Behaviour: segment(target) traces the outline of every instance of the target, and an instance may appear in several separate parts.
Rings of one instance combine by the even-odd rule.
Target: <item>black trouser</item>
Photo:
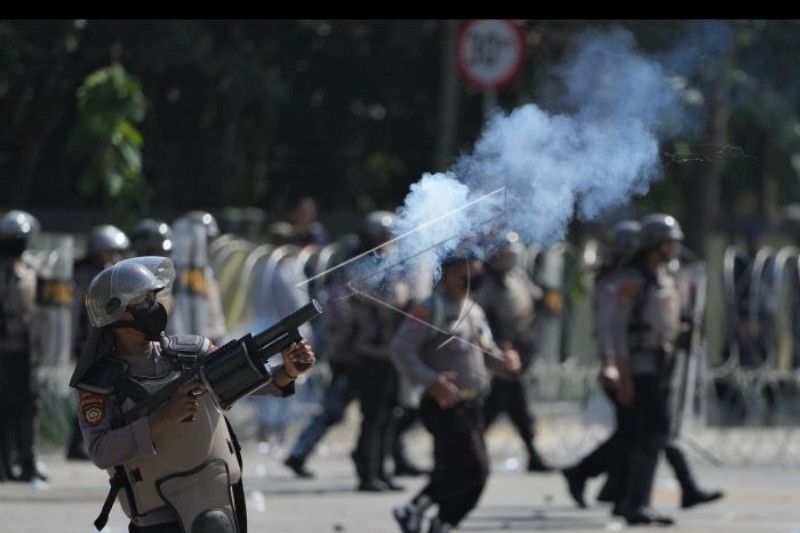
[[[408,464],[408,459],[404,440],[403,438],[406,432],[412,428],[419,418],[419,409],[405,407],[396,402],[393,408],[392,415],[392,432],[393,438],[391,454],[395,462],[395,468],[398,469],[398,462]]]
[[[624,494],[627,469],[627,459],[630,454],[633,443],[633,431],[634,425],[633,410],[631,406],[624,406],[617,401],[616,394],[605,389],[606,394],[615,407],[616,423],[615,431],[591,453],[583,458],[575,467],[577,473],[585,479],[597,476],[607,472],[609,477],[607,482],[613,501],[619,501]]]
[[[34,382],[35,376],[29,352],[0,352],[0,455],[0,470],[4,469],[3,465],[10,468],[13,452],[16,452],[16,459],[24,468],[32,468],[34,464],[34,448],[35,420],[37,409],[37,392]]]
[[[435,400],[428,396],[424,396],[421,403],[421,413],[423,424],[433,437],[434,447],[434,468],[429,483],[418,496],[425,495],[439,505],[439,519],[456,527],[476,505],[486,484],[489,471],[489,463],[484,440],[483,408],[480,401],[461,401],[451,409],[441,409]]]
[[[622,505],[624,510],[630,511],[649,506],[659,453],[666,446],[670,429],[669,380],[666,376],[650,375],[633,376],[635,394],[632,409],[633,417],[632,449],[628,461],[628,480]]]
[[[397,372],[392,361],[366,357],[361,357],[359,365],[357,383],[358,395],[362,416],[360,431],[354,456],[358,476],[362,482],[378,478],[385,479],[384,462],[393,441],[391,433],[392,411],[396,403],[398,380]]]
[[[696,493],[699,489],[690,468],[686,457],[683,451],[675,440],[671,440],[666,446],[664,450],[666,459],[672,468],[677,479],[681,487],[682,493],[686,495]]]
[[[322,406],[322,412],[315,416],[306,426],[299,435],[291,452],[290,456],[304,461],[322,439],[329,428],[342,421],[347,407],[355,397],[356,393],[354,373],[356,365],[331,362],[330,365],[332,374],[330,382],[325,391]]]
[[[485,427],[488,428],[495,420],[500,413],[506,412],[523,442],[529,455],[534,457],[535,453],[533,445],[535,421],[534,417],[528,406],[526,389],[521,379],[506,379],[496,377],[492,378],[490,394],[485,401],[484,412]]]

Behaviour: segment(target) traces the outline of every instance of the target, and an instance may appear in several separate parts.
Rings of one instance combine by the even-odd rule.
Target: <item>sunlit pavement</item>
[[[390,515],[391,507],[403,501],[425,481],[420,478],[400,478],[407,489],[404,493],[362,494],[354,491],[353,467],[346,452],[349,446],[346,430],[338,429],[308,464],[317,475],[315,480],[296,480],[281,464],[282,451],[270,450],[253,442],[246,445],[246,487],[251,532],[399,532]],[[713,467],[697,456],[691,456],[704,488],[725,488],[728,496],[720,502],[687,511],[678,510],[679,491],[666,465],[660,465],[654,502],[658,509],[675,517],[679,524],[671,530],[678,532],[800,532],[800,477],[796,469],[783,467]],[[506,455],[507,441],[516,437],[503,426],[492,431],[489,442],[493,457],[493,474],[478,508],[462,525],[462,531],[568,531],[585,532],[627,529],[638,531],[650,528],[625,528],[620,522],[610,519],[608,507],[596,506],[584,511],[573,507],[560,473],[529,474],[519,471],[519,462]],[[67,462],[55,450],[42,456],[51,479],[48,487],[38,487],[22,484],[0,484],[0,532],[89,532],[106,493],[107,478],[105,473],[87,463]],[[116,505],[106,531],[116,533],[127,532],[126,519]],[[430,447],[425,434],[418,430],[414,436],[417,459],[424,459]],[[591,503],[602,481],[596,479],[587,484],[586,497]]]

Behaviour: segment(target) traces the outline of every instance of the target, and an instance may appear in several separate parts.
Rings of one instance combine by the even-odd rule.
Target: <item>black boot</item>
[[[652,508],[645,507],[629,512],[625,512],[623,515],[628,525],[649,525],[653,524],[658,525],[674,525],[674,519],[668,516],[660,514]]]
[[[361,479],[357,488],[358,492],[383,492],[389,490],[386,484],[382,481],[376,478],[368,479]]]
[[[29,459],[21,462],[21,473],[19,477],[15,479],[16,481],[29,482],[36,480],[45,482],[49,481],[48,477],[38,470],[38,468],[34,459]]]
[[[314,478],[314,474],[305,467],[304,460],[298,457],[291,455],[284,461],[284,465],[293,471],[298,478],[309,479]]]
[[[390,491],[400,492],[405,490],[405,486],[395,483],[389,476],[379,476],[378,479],[386,486],[385,490]]]
[[[587,507],[583,497],[584,488],[587,479],[579,472],[577,467],[570,467],[561,471],[567,482],[569,492],[573,499],[580,508],[585,508]]]
[[[681,505],[682,508],[689,508],[701,504],[712,502],[723,497],[722,491],[704,491],[698,487],[696,482],[693,476],[684,453],[678,446],[671,444],[665,448],[665,455],[669,463],[673,470],[682,490]]]
[[[670,525],[675,522],[672,518],[659,514],[649,506],[650,496],[652,491],[658,455],[658,451],[637,449],[631,452],[628,480],[625,497],[616,510],[621,513],[629,525],[640,524],[651,524]]]
[[[681,508],[690,508],[697,505],[713,502],[723,497],[724,493],[721,491],[704,491],[696,488],[692,493],[682,493],[681,504]]]

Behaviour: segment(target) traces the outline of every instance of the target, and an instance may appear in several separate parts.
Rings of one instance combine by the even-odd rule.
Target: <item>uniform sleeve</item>
[[[156,455],[151,436],[148,417],[144,416],[125,426],[115,429],[111,427],[112,406],[111,402],[107,396],[84,391],[80,391],[78,399],[79,403],[79,424],[91,459],[96,466],[103,469],[112,467],[136,458]]]
[[[614,350],[614,354],[617,360],[624,361],[628,361],[630,357],[629,337],[628,333],[630,324],[633,317],[634,304],[639,287],[636,281],[629,280],[621,280],[615,287],[616,299],[612,316],[612,323]]]
[[[407,318],[399,327],[391,343],[391,354],[399,371],[405,375],[412,384],[428,388],[437,380],[438,372],[423,362],[420,356],[420,351],[429,331],[428,327],[423,323],[429,321],[431,316],[431,309],[425,305],[419,305],[413,312],[414,318]]]
[[[258,389],[252,394],[262,396],[280,397],[283,398],[291,396],[295,394],[295,381],[292,381],[284,387],[279,387],[272,381],[266,385]]]
[[[617,310],[618,289],[616,284],[609,280],[599,282],[596,288],[595,301],[595,326],[598,355],[603,362],[612,362],[617,359],[615,339],[615,313]]]

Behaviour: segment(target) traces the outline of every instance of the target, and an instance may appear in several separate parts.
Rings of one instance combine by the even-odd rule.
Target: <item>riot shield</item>
[[[176,276],[173,291],[173,307],[168,324],[167,334],[198,334],[207,336],[208,328],[208,300],[209,286],[206,273],[207,267],[207,235],[205,227],[200,223],[183,218],[174,222],[175,244],[172,257],[175,264]]]

